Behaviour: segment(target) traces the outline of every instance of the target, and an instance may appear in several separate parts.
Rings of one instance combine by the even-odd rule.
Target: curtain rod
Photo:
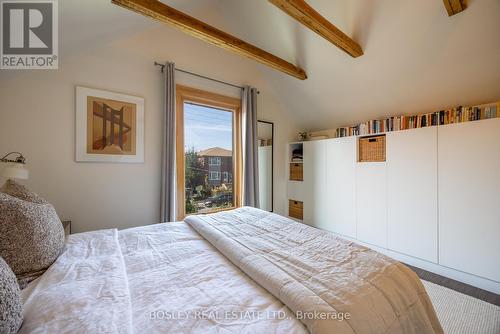
[[[216,79],[212,78],[202,75],[185,70],[179,68],[175,68],[175,70],[183,73],[202,78],[212,81],[216,82],[230,86],[243,90],[244,87],[230,83]],[[163,73],[165,66],[166,65],[156,62],[155,60],[154,65],[156,66],[160,66]],[[260,94],[260,91],[257,91],[257,94]]]

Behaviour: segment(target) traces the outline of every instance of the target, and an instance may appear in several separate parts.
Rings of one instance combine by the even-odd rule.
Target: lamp
[[[21,153],[17,152],[10,152],[1,158],[0,161],[1,162],[9,164],[1,171],[0,176],[7,178],[20,179],[28,179],[29,175],[29,171],[26,167],[26,159]],[[8,157],[12,155],[18,155],[13,159]]]

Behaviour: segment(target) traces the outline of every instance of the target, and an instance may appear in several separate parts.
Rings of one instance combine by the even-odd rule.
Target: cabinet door
[[[328,217],[325,221],[326,226],[320,226],[327,230],[354,238],[356,238],[356,137],[346,137],[326,141],[326,190],[324,194],[326,201]]]
[[[326,218],[325,191],[325,172],[326,168],[325,157],[325,141],[312,141],[310,142],[305,142],[303,149],[304,173],[304,222],[312,226],[318,227],[322,225],[325,218]]]
[[[362,241],[381,247],[387,247],[387,192],[386,163],[357,163],[356,172],[356,190],[357,198],[356,202],[357,220],[357,238]]]
[[[443,126],[438,128],[439,221],[439,264],[500,282],[500,118]]]
[[[431,127],[418,129],[388,133],[387,138],[388,216],[388,248],[392,250],[433,262],[437,263],[437,232],[438,228],[437,221],[437,127]]]

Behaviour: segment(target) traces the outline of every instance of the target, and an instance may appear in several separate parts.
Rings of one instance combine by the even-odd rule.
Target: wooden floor
[[[420,279],[425,280],[470,296],[484,301],[495,305],[500,306],[500,295],[460,282],[452,279],[441,276],[437,274],[426,271],[422,269],[405,264],[418,275]]]

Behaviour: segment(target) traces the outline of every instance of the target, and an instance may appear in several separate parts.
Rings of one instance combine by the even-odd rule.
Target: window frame
[[[211,166],[221,166],[221,157],[214,157],[210,156],[209,158],[208,156],[208,162],[209,160],[208,165]],[[212,163],[213,159],[216,159],[216,163]]]
[[[217,171],[208,171],[209,175],[208,180],[211,181],[222,181],[221,176],[221,172]],[[212,178],[213,173],[214,174],[216,175],[216,178]]]
[[[181,85],[176,85],[176,153],[177,185],[176,189],[177,197],[177,219],[182,220],[187,216],[185,212],[185,158],[184,135],[184,103],[190,103],[227,111],[233,113],[233,138],[232,142],[233,148],[233,193],[234,207],[230,208],[216,209],[209,211],[214,212],[229,210],[241,206],[242,200],[242,149],[241,126],[242,122],[241,117],[241,101],[240,99],[214,93]]]

